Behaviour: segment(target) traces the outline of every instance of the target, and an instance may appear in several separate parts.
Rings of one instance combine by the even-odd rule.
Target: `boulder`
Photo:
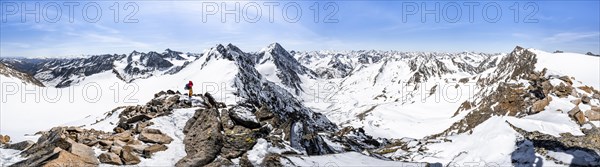
[[[80,157],[81,159],[87,163],[92,164],[99,164],[99,162],[97,158],[96,159],[95,154],[91,147],[88,146],[80,143],[71,143],[71,148],[70,146],[69,152]]]
[[[246,128],[242,126],[236,126],[232,129],[224,129],[225,137],[223,143],[223,147],[220,154],[223,158],[231,159],[239,157],[248,150],[251,150],[256,143],[256,138],[254,132],[250,129]]]
[[[219,157],[212,162],[204,166],[207,167],[218,167],[229,166],[227,167],[232,166],[236,166],[233,162],[228,159]]]
[[[253,106],[249,104],[239,104],[229,109],[229,115],[231,118],[235,123],[251,129],[259,128],[260,124],[254,115],[255,111],[256,113],[256,108]]]
[[[583,112],[580,111],[578,112],[574,115],[574,117],[578,124],[582,125],[586,122],[586,118]]]
[[[10,141],[10,136],[6,135],[0,135],[0,144],[8,144]]]
[[[99,164],[97,163],[89,163],[89,162],[74,154],[64,150],[57,148],[55,153],[48,157],[48,159],[44,160],[44,161],[37,164],[33,164],[23,165],[24,166],[40,166],[55,167],[64,166],[68,163],[68,166],[96,166]],[[15,166],[21,166],[19,161],[19,164],[15,164]]]
[[[224,129],[232,129],[235,125],[235,124],[232,119],[231,119],[229,115],[230,115],[228,110],[226,109],[222,109],[221,111],[220,120],[221,118],[221,123]]]
[[[116,127],[112,129],[114,130],[113,131],[116,133],[121,133],[125,131],[126,130],[121,127]]]
[[[102,163],[110,164],[115,165],[123,165],[123,163],[118,155],[112,152],[106,152],[108,153],[103,153],[98,156],[99,161]]]
[[[142,145],[127,145],[122,147],[123,149],[127,149],[131,150],[136,153],[141,154],[143,153],[143,150],[148,146]]]
[[[111,152],[117,154],[115,155],[120,155],[122,151],[122,147],[118,146],[111,146],[109,150]]]
[[[579,105],[581,103],[581,99],[573,99],[575,100],[571,100],[570,102],[575,105]]]
[[[549,81],[545,81],[540,85],[542,85],[543,93],[543,94],[547,94],[550,93],[551,89],[553,89],[554,88],[550,82]]]
[[[263,160],[260,165],[261,166],[266,166],[273,167],[277,166],[277,167],[281,166],[285,166],[280,162],[281,157],[282,159],[281,155],[274,153],[268,153],[263,159]]]
[[[20,142],[17,143],[9,144],[5,146],[6,149],[23,150],[25,150],[29,148],[35,144],[35,142],[28,140]]]
[[[579,108],[580,107],[576,106],[568,112],[569,116],[574,120],[581,125],[585,123],[586,122],[586,118],[584,114]]]
[[[563,76],[559,77],[559,79],[565,82],[570,86],[573,84],[572,80],[567,76]]]
[[[580,112],[580,110],[578,106],[576,106],[568,112],[569,116],[574,117],[577,112]]]
[[[131,131],[127,130],[125,131],[124,131],[120,133],[115,134],[109,137],[108,136],[108,140],[118,141],[127,142],[133,139],[133,133],[132,135]]]
[[[162,144],[156,144],[149,146],[144,149],[142,154],[144,158],[150,158],[153,154],[153,153],[166,150],[168,149],[168,147]]]
[[[176,166],[180,167],[185,166],[203,166],[212,162],[218,155],[223,145],[223,138],[221,131],[223,130],[222,125],[219,119],[219,114],[217,109],[214,108],[210,109],[202,109],[196,110],[195,115],[186,123],[186,127],[183,132],[187,132],[183,141],[187,155],[177,162]]]
[[[255,114],[257,119],[262,122],[263,121],[268,120],[274,117],[274,114],[270,111],[269,111],[268,107],[265,106],[267,105],[263,105],[263,107],[259,108],[259,109]]]
[[[122,151],[120,156],[123,163],[123,164],[128,165],[133,165],[137,164],[141,162],[139,157],[136,156],[133,152],[132,148],[130,147],[123,147]]]
[[[585,116],[591,121],[600,121],[600,111],[592,110],[588,110],[585,112]]]
[[[550,96],[547,96],[547,97],[541,100],[539,100],[533,103],[533,105],[531,109],[533,113],[537,113],[544,110],[545,107],[549,105],[549,104],[552,99]]]
[[[202,96],[205,106],[207,106],[207,108],[218,108],[217,103],[210,93],[207,92],[203,95],[205,96]]]
[[[105,140],[99,140],[99,143],[97,143],[101,146],[106,146],[111,147],[109,146],[113,145],[113,141]]]
[[[138,139],[141,141],[150,143],[167,144],[171,143],[173,140],[173,139],[165,134],[163,134],[160,130],[156,129],[152,129],[146,128],[148,129],[144,129],[139,135]]]
[[[571,94],[571,96],[576,97],[580,97],[580,93],[578,93],[576,89],[572,89]]]
[[[246,153],[240,158],[239,163],[239,165],[242,167],[254,167],[254,166],[250,160],[249,161],[248,154]]]
[[[134,129],[135,133],[140,133],[144,130],[143,129],[149,126],[154,125],[154,123],[149,121],[143,121],[145,122],[141,122],[137,123]]]
[[[96,145],[96,143],[97,145],[99,141],[94,138],[84,138],[80,140],[77,141],[80,143],[84,144],[84,145],[92,147]]]
[[[589,96],[585,95],[583,95],[583,97],[581,99],[582,103],[585,104],[589,104],[591,99]]]
[[[567,96],[571,94],[572,93],[572,89],[574,89],[570,86],[565,86],[565,84],[564,83],[560,83],[558,86],[554,87],[555,91],[554,92],[557,96],[562,98]]]
[[[114,146],[117,146],[122,147],[127,145],[127,143],[120,140],[115,140],[113,143]]]

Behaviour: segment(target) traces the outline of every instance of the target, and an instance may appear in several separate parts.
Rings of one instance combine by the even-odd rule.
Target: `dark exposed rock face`
[[[273,125],[276,128],[290,131],[294,125],[300,125],[304,131],[294,134],[286,133],[286,139],[293,138],[289,136],[306,136],[297,141],[292,141],[292,146],[296,146],[299,150],[306,150],[310,154],[319,154],[332,153],[330,149],[326,149],[326,144],[317,133],[323,131],[333,131],[338,128],[322,114],[314,112],[306,107],[289,93],[284,89],[271,82],[265,81],[261,79],[262,77],[253,66],[252,60],[249,59],[250,56],[245,56],[242,51],[231,44],[227,46],[227,52],[220,54],[225,55],[231,55],[239,68],[239,72],[236,76],[234,84],[237,89],[237,94],[248,101],[244,102],[256,106],[260,106],[264,104],[275,114],[279,121]]]
[[[188,121],[184,130],[186,136],[184,140],[186,156],[177,162],[176,166],[202,166],[211,163],[219,154],[223,145],[223,135],[220,133],[223,129],[219,120],[219,111],[216,109],[198,109],[193,117]]]
[[[13,67],[7,65],[1,62],[0,63],[0,75],[3,75],[3,77],[14,77],[28,84],[31,84],[36,85],[42,87],[44,87],[44,84],[38,80],[36,79],[31,75],[25,72],[19,70]]]
[[[39,64],[37,69],[35,73],[35,77],[40,80],[44,82],[54,81],[58,84],[54,85],[48,85],[60,88],[67,87],[76,82],[80,82],[77,79],[73,80],[73,78],[80,78],[77,76],[88,76],[99,73],[107,71],[112,70],[113,66],[113,62],[124,57],[124,55],[118,55],[102,55],[92,56],[87,58],[65,59],[50,59],[47,61]]]
[[[140,53],[135,52],[130,54],[127,58],[127,62],[128,64],[124,69],[125,73],[131,75],[144,75],[149,72],[151,72],[155,70],[163,70],[167,68],[171,67],[174,65],[172,63],[166,60],[158,53],[157,52],[141,53]],[[138,56],[139,53],[139,59],[137,60],[134,59],[133,56]],[[141,69],[137,67],[140,66],[140,65],[146,68],[142,69]]]
[[[111,71],[120,79],[129,82],[136,79],[151,77],[153,72],[158,72],[162,74],[175,74],[185,67],[190,62],[198,58],[200,55],[189,53],[187,58],[182,57],[183,53],[167,49],[162,53],[155,52],[143,53],[135,51],[128,55],[122,54],[121,55],[115,54],[96,55],[83,58],[59,59],[55,58],[49,59],[28,59],[24,58],[4,59],[0,61],[7,64],[11,67],[28,74],[32,76],[36,79],[44,83],[53,83],[49,86],[60,88],[68,87],[79,82],[88,76],[104,72]],[[183,65],[175,66],[172,62],[175,61],[185,61]],[[117,65],[123,63],[123,66]]]
[[[35,142],[27,140],[26,141],[18,142],[19,143],[14,143],[6,145],[5,146],[6,149],[24,150],[25,150],[29,148],[35,144]]]

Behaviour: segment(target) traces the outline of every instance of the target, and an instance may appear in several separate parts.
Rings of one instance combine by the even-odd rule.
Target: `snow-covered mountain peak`
[[[302,82],[302,77],[314,78],[315,76],[314,72],[301,64],[286,50],[278,43],[274,43],[258,52],[254,60],[256,63],[256,69],[264,76],[269,80],[273,82],[280,83],[293,90],[296,95],[299,95],[303,90],[300,85]]]

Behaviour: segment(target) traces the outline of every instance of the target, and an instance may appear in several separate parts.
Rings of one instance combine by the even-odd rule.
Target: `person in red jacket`
[[[187,85],[186,83],[185,89],[189,90],[188,91],[188,95],[190,99],[191,99],[193,92],[193,88],[192,90],[193,84],[192,80],[191,82],[190,80]]]

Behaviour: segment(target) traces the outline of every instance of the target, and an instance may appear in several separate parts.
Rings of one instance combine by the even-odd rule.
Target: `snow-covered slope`
[[[580,81],[585,85],[593,86],[595,88],[600,88],[600,56],[593,56],[574,53],[551,53],[533,49],[531,49],[537,56],[538,60],[536,64],[536,69],[541,71],[544,67],[548,69],[550,74],[559,75],[567,75],[571,76]]]

